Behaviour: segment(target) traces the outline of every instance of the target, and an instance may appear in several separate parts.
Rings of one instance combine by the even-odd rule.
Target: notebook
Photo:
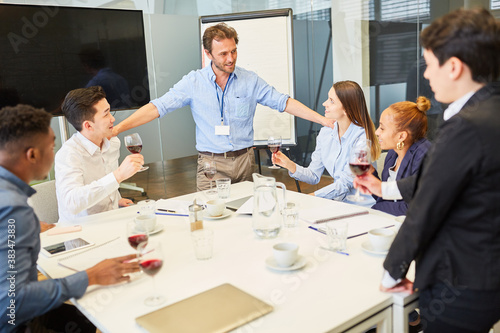
[[[201,332],[208,333],[216,333],[227,332],[256,319],[272,311],[272,306],[246,293],[230,284],[227,283],[219,286],[137,318],[136,322],[150,333],[176,332],[177,333],[197,333]]]
[[[226,203],[226,208],[228,208],[232,210],[237,210],[245,203],[251,198],[254,196],[248,196],[246,197],[245,197],[231,201]]]

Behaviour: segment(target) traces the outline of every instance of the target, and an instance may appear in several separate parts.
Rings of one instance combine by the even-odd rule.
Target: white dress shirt
[[[119,185],[113,173],[118,167],[120,140],[114,137],[109,140],[104,139],[102,149],[78,132],[65,142],[55,157],[56,194],[58,202],[59,222],[70,222],[78,217],[94,214],[118,208],[118,203],[121,197],[118,191]]]

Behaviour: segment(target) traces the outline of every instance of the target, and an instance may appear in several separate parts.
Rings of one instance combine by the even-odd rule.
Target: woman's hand
[[[273,163],[278,165],[287,169],[292,173],[295,173],[296,169],[296,164],[289,159],[286,155],[279,151],[277,153],[273,154],[272,155],[272,161]]]

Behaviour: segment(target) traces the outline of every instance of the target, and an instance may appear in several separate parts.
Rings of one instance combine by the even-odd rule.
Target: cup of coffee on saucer
[[[293,265],[297,261],[298,257],[298,251],[299,245],[292,243],[279,243],[273,246],[273,256],[275,260],[277,265],[281,267],[288,267]]]
[[[155,212],[156,206],[154,200],[145,200],[138,202],[137,207],[138,205],[139,215],[134,219],[136,224],[136,229],[139,231],[144,231],[153,232],[156,227],[156,216]]]
[[[388,251],[394,238],[395,234],[394,230],[383,228],[376,228],[378,229],[373,229],[368,232],[369,240],[372,247],[374,251],[380,252],[384,252]]]
[[[214,200],[210,200],[206,202],[206,213],[211,217],[217,217],[222,216],[226,207],[225,206],[225,201],[221,199],[216,199]]]

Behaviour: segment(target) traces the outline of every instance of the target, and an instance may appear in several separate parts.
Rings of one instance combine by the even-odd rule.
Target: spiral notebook
[[[267,314],[273,310],[272,306],[237,288],[227,283],[172,304],[150,313],[136,318],[136,322],[150,333],[176,332],[177,333],[196,333],[200,332],[209,333],[218,333],[227,332]]]
[[[63,257],[57,260],[59,265],[74,271],[83,271],[95,265],[105,259],[127,255],[132,253],[133,251],[126,241],[118,237],[117,237],[112,239],[99,243],[94,246]]]

